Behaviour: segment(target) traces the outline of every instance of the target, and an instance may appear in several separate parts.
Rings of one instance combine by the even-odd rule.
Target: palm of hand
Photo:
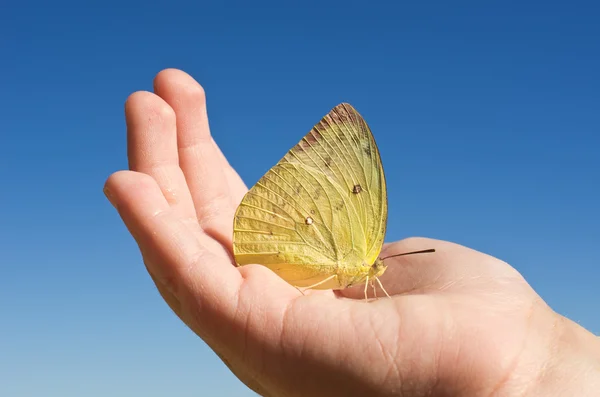
[[[460,395],[490,395],[500,390],[525,388],[536,369],[529,363],[531,347],[542,349],[550,342],[529,332],[533,322],[553,325],[551,312],[515,270],[499,260],[451,243],[425,239],[410,239],[386,245],[383,252],[394,253],[435,247],[435,254],[390,259],[382,283],[393,297],[365,303],[360,285],[341,292],[320,291],[301,296],[299,292],[262,266],[233,267],[231,257],[232,216],[246,188],[209,135],[202,88],[183,72],[168,70],[157,75],[154,93],[134,93],[126,104],[130,169],[110,176],[105,191],[140,246],[147,268],[163,297],[182,320],[204,339],[242,381],[263,395]]]

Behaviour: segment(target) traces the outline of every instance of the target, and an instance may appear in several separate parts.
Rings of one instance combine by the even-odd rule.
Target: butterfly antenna
[[[409,252],[405,253],[397,254],[389,256],[386,257],[381,259],[383,261],[389,258],[402,256],[416,254],[428,253],[432,253],[435,252],[435,249],[425,249],[427,250],[422,250]]]

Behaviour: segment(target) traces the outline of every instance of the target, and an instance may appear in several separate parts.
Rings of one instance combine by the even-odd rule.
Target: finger
[[[228,247],[231,246],[233,217],[234,209],[221,155],[217,150],[210,134],[207,116],[204,90],[192,77],[181,71],[172,69],[168,69],[159,73],[155,79],[155,92],[165,100],[175,111],[178,135],[179,163],[191,192],[197,216],[201,227],[210,235]]]
[[[380,258],[396,254],[434,248],[436,252],[389,258],[383,262],[388,266],[385,272],[379,279],[389,295],[426,293],[436,291],[444,291],[469,285],[483,285],[490,280],[522,278],[518,272],[509,265],[493,257],[457,244],[445,241],[425,238],[409,238],[390,244],[386,244],[382,250]],[[339,292],[342,296],[354,298],[364,298],[364,284],[355,286]],[[378,297],[385,296],[379,285],[375,282]],[[370,297],[374,296],[372,288],[368,287]]]
[[[148,175],[129,171],[121,171],[110,176],[105,185],[105,193],[138,243],[148,270],[163,297],[180,318],[216,351],[226,352],[235,356],[247,346],[246,327],[258,333],[269,331],[271,327],[263,327],[264,324],[280,324],[282,316],[290,301],[298,297],[296,291],[266,268],[258,265],[245,267],[239,270],[231,266],[223,256],[214,254],[202,244],[202,239],[197,239],[176,215],[163,196],[157,183]]]
[[[127,129],[129,166],[131,170],[141,172],[151,176],[156,180],[166,200],[176,213],[195,223],[196,219],[193,202],[183,173],[179,166],[177,146],[177,135],[175,114],[173,110],[163,99],[151,93],[139,91],[133,94],[127,99],[125,106]]]
[[[184,307],[197,306],[197,298],[205,303],[202,307],[214,310],[213,314],[218,313],[232,316],[235,309],[235,300],[242,278],[238,270],[231,266],[225,257],[213,254],[203,243],[203,239],[196,236],[168,204],[155,180],[146,174],[128,171],[120,171],[110,176],[106,182],[105,189],[107,196],[119,213],[127,227],[136,240],[144,256],[145,263],[153,277],[173,295],[177,298]]]
[[[248,188],[239,175],[231,166],[219,147],[213,139],[213,142],[215,149],[219,154],[222,160],[223,167],[227,180],[229,187],[231,197],[231,201],[234,208],[238,208],[237,207],[248,190]]]

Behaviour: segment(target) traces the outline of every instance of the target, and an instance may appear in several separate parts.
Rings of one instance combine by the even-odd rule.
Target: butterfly
[[[386,182],[379,150],[369,127],[361,115],[349,103],[341,103],[325,116],[274,166],[246,193],[236,211],[234,219],[233,252],[237,265],[260,264],[267,267],[296,288],[315,289],[342,289],[365,282],[365,300],[369,281],[376,280],[389,298],[379,279],[387,267],[379,257],[386,232],[388,208]],[[424,250],[399,255],[434,251]]]

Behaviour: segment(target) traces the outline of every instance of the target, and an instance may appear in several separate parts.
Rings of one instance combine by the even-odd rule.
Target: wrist
[[[600,392],[600,338],[574,322],[556,313],[552,313],[555,317],[554,322],[554,337],[550,340],[547,357],[540,367],[538,374],[529,386],[529,391],[524,395],[539,396],[597,396]]]

